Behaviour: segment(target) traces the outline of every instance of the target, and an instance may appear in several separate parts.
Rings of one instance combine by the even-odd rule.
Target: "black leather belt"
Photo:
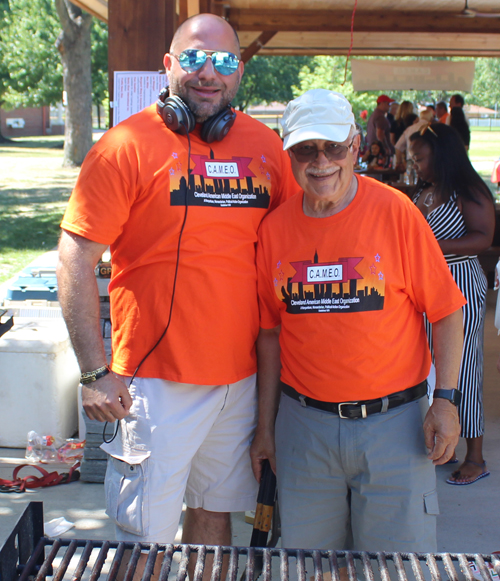
[[[388,410],[419,399],[427,394],[427,382],[425,380],[417,385],[381,398],[363,401],[334,403],[321,401],[302,395],[292,387],[280,381],[280,383],[283,393],[292,398],[300,402],[303,407],[310,407],[339,415],[342,419],[353,419],[364,418],[370,415],[378,413],[384,413]]]

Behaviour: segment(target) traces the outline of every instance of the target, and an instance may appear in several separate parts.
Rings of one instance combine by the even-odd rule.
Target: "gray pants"
[[[436,532],[436,516],[439,512],[437,499],[435,469],[427,455],[422,426],[423,407],[427,407],[427,398],[398,407],[383,414],[374,414],[364,419],[350,420],[311,408],[305,408],[297,401],[283,394],[276,425],[278,495],[280,506],[283,547],[308,549],[416,552],[433,552],[437,551]]]

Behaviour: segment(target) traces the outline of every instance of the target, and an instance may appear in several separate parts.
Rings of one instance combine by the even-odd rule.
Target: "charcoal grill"
[[[253,581],[256,561],[263,558],[262,581],[287,581],[295,578],[299,581],[323,581],[331,577],[332,581],[340,581],[338,565],[346,565],[349,581],[380,579],[384,581],[447,581],[477,581],[470,568],[473,563],[482,581],[494,581],[490,571],[500,575],[500,558],[495,555],[444,553],[403,553],[272,549],[268,548],[157,544],[51,538],[43,536],[43,510],[41,502],[31,502],[0,551],[0,581],[43,581],[48,577],[55,581],[94,581],[101,580],[114,581],[124,557],[128,559],[124,581],[132,581],[140,555],[146,553],[148,557],[141,581],[149,581],[157,561],[161,562],[159,581],[186,581],[188,561],[195,554],[196,563],[193,581],[202,581],[206,558],[210,553],[214,556],[210,581],[223,581],[221,577],[223,556],[228,555],[229,560],[228,581],[237,581],[243,571],[245,581]]]

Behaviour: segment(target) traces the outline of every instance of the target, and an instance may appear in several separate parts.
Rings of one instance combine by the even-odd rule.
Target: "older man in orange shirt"
[[[354,174],[360,140],[350,105],[342,94],[320,89],[309,91],[288,104],[283,117],[284,147],[290,154],[293,174],[303,190],[271,213],[261,225],[257,257],[261,326],[258,342],[259,423],[251,451],[255,478],[260,479],[261,461],[268,458],[277,475],[283,546],[315,549],[420,552],[436,552],[436,515],[438,511],[434,465],[445,464],[452,456],[459,434],[457,385],[463,338],[461,307],[465,301],[451,276],[435,237],[420,212],[406,196],[375,180]],[[437,382],[433,405],[429,409],[425,389],[431,361],[422,313],[433,321]]]

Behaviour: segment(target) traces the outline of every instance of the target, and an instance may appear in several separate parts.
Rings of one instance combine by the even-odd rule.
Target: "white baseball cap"
[[[312,139],[321,139],[339,143],[347,139],[352,128],[355,128],[355,120],[350,103],[342,94],[324,89],[312,89],[295,99],[289,102],[282,117],[281,122],[283,129],[283,146],[285,151],[298,143]]]

